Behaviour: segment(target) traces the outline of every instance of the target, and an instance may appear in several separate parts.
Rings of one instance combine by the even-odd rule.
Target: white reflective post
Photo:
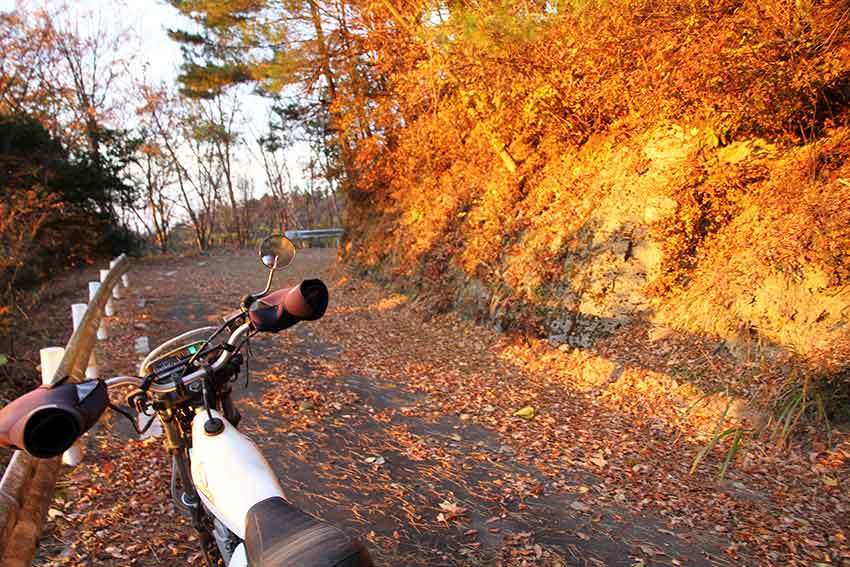
[[[107,301],[105,306],[104,313],[107,316],[113,316],[115,312],[114,307],[112,296]],[[101,269],[100,272],[100,279],[101,283],[105,282],[109,274],[109,270],[105,270]]]
[[[56,378],[63,378],[56,376],[56,372],[60,365],[65,352],[64,347],[48,347],[40,350],[40,357],[42,377],[42,381],[44,385],[49,385],[54,384]],[[76,466],[82,459],[82,449],[77,443],[63,454],[62,461],[65,465]]]
[[[127,273],[126,273],[122,275],[121,279],[123,287],[129,287],[129,278]]]
[[[48,347],[40,350],[40,358],[42,378],[43,385],[51,385],[55,383],[54,377],[64,355],[65,349],[62,347]]]
[[[150,351],[149,340],[147,336],[143,336],[135,339],[134,347],[136,354],[147,355]]]
[[[73,330],[76,331],[83,319],[87,309],[87,304],[79,303],[75,304],[72,304],[71,308],[72,312],[72,316]]]
[[[94,350],[92,350],[85,373],[86,378],[91,379],[95,379],[99,378],[99,374],[97,362],[96,355]]]
[[[121,299],[120,286],[117,282],[112,291],[112,297],[115,299]],[[118,259],[110,261],[110,271],[118,263]]]
[[[89,282],[89,302],[92,302],[100,286],[100,282]],[[100,323],[97,333],[97,340],[105,340],[107,337],[106,329],[102,317]]]
[[[85,304],[72,304],[72,319],[74,332],[76,331],[82,321],[88,306]],[[90,379],[99,377],[96,358],[94,350],[92,350],[85,373],[86,377]]]

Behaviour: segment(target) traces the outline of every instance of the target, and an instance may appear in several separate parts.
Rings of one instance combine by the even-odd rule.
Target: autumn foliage
[[[443,305],[468,306],[500,324],[571,342],[584,325],[592,339],[636,320],[718,340],[732,350],[749,341],[769,360],[792,360],[817,375],[840,376],[846,366],[847,339],[846,292],[850,271],[850,164],[850,10],[847,2],[644,2],[482,3],[435,8],[431,3],[360,2],[355,36],[379,94],[337,103],[356,153],[358,179],[349,199],[352,235],[348,258],[439,292]],[[366,106],[371,133],[357,128]]]
[[[145,88],[137,111],[146,139],[131,151],[147,216],[134,212],[163,252],[181,235],[203,249],[225,240],[244,247],[263,228],[346,222],[345,267],[330,266],[331,256],[307,253],[295,268],[323,273],[337,299],[321,324],[291,338],[282,352],[269,342],[258,356],[264,375],[244,397],[247,433],[255,433],[289,484],[319,515],[343,511],[387,563],[479,565],[694,562],[778,565],[832,565],[847,561],[848,436],[830,423],[848,418],[850,378],[850,0],[496,0],[439,2],[419,0],[168,0],[194,27],[170,32],[186,56],[179,94]],[[0,214],[0,243],[21,259],[33,249],[75,255],[83,233],[111,225],[111,200],[94,198],[91,185],[59,182],[67,172],[102,172],[107,149],[96,103],[73,106],[74,139],[59,141],[47,111],[57,93],[48,88],[35,102],[23,98],[37,144],[0,147],[8,190]],[[95,431],[99,456],[83,465],[96,480],[75,472],[54,512],[56,545],[47,562],[125,564],[131,552],[145,562],[199,561],[187,537],[157,548],[148,521],[171,509],[162,490],[153,494],[144,463],[166,466],[147,442],[126,441],[118,427]],[[155,302],[125,301],[107,340],[119,345],[145,328],[163,338],[225,310],[257,274],[253,257],[213,253],[210,261],[147,259],[140,264],[159,294]],[[256,141],[270,194],[259,197],[230,170],[238,89],[244,83],[275,100],[268,131]],[[284,158],[298,135],[311,146],[309,191],[295,191]],[[22,50],[21,61],[52,61],[48,25],[35,51]],[[105,359],[105,373],[132,362],[129,352]],[[143,519],[127,528],[115,515],[130,509]],[[130,499],[114,491],[116,477],[130,483]],[[188,282],[202,286],[191,303],[184,300]],[[471,324],[448,310],[470,315],[486,325]]]
[[[347,193],[350,242],[345,257],[368,269],[435,292],[437,309],[467,308],[501,326],[583,348],[635,322],[699,338],[710,338],[728,352],[756,352],[755,357],[842,383],[848,344],[847,321],[850,210],[847,206],[850,82],[850,8],[846,1],[602,1],[436,3],[419,1],[294,2],[282,5],[256,0],[225,8],[213,2],[171,2],[206,31],[174,35],[187,46],[184,88],[209,96],[235,83],[252,82],[270,96],[280,96],[286,85],[300,85],[325,119],[324,144],[339,166],[333,178]]]
[[[375,57],[374,67],[391,95],[378,98],[372,115],[381,132],[357,144],[364,171],[359,189],[370,196],[363,211],[371,213],[374,205],[416,225],[414,241],[425,246],[431,232],[422,219],[433,217],[436,224],[445,223],[448,209],[461,218],[449,222],[465,234],[461,241],[446,242],[446,246],[475,247],[483,224],[504,224],[496,233],[508,237],[524,234],[530,223],[523,213],[535,204],[525,202],[560,160],[615,144],[628,144],[653,126],[669,121],[697,129],[702,141],[687,176],[691,190],[681,197],[684,206],[707,218],[691,224],[717,223],[728,213],[717,201],[733,201],[732,189],[755,185],[753,177],[708,180],[704,170],[716,151],[736,140],[763,138],[787,148],[828,135],[844,122],[848,93],[848,17],[845,3],[728,2],[569,3],[553,15],[525,6],[492,5],[482,8],[429,12],[426,6],[406,5],[401,13],[381,3],[364,8],[364,49]],[[549,200],[581,198],[592,171],[558,173],[559,191],[550,190]],[[500,193],[489,214],[478,207],[487,191]],[[374,246],[381,256],[403,247]],[[834,156],[824,161],[833,172],[838,164]],[[487,234],[492,249],[503,248]],[[554,241],[554,248],[564,252],[564,243]]]
[[[119,226],[118,209],[129,201],[130,187],[126,184],[121,171],[126,162],[127,148],[131,143],[123,133],[109,128],[106,123],[115,112],[111,90],[118,69],[104,62],[103,53],[115,48],[101,36],[84,37],[47,11],[28,11],[23,7],[0,14],[0,204],[0,291],[3,305],[8,305],[14,291],[42,282],[54,271],[88,261],[94,256],[129,249],[132,240],[124,226]]]

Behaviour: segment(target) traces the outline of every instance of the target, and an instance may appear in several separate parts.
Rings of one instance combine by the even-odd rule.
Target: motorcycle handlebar
[[[143,380],[137,377],[122,376],[105,380],[91,380],[80,383],[64,383],[40,387],[18,398],[0,410],[0,446],[9,446],[25,450],[36,458],[50,458],[60,455],[71,447],[75,441],[96,423],[109,404],[107,387],[122,385],[142,386]],[[232,332],[226,343],[234,347],[251,330],[276,333],[301,321],[316,320],[324,316],[329,300],[327,287],[321,280],[311,279],[293,287],[279,290],[256,300],[250,307],[247,314],[248,320]],[[184,385],[188,385],[223,367],[232,354],[233,348],[225,350],[209,368],[201,368],[181,378]],[[150,383],[148,389],[158,394],[175,390],[176,384]]]
[[[0,446],[22,449],[37,458],[50,458],[60,455],[70,448],[74,442],[95,424],[108,406],[108,387],[127,385],[140,387],[145,380],[134,376],[119,376],[105,380],[91,380],[77,384],[63,383],[52,386],[42,386],[16,399],[0,410]],[[228,343],[234,347],[250,329],[250,323],[243,323],[228,339]],[[177,387],[173,382],[169,384],[151,383],[147,390],[162,395],[174,391]],[[209,370],[201,368],[183,377],[181,381],[187,386],[203,378]],[[223,367],[230,358],[232,351],[225,350],[211,366],[213,372]]]
[[[10,446],[21,449],[38,458],[50,458],[60,455],[72,446],[77,439],[97,422],[108,404],[106,383],[100,380],[93,380],[77,384],[65,383],[51,386],[42,386],[20,397],[0,410],[0,446]]]
[[[328,290],[325,284],[319,279],[310,279],[302,281],[298,286],[282,289],[266,295],[252,303],[248,310],[248,318],[256,331],[276,333],[292,326],[301,321],[317,320],[323,316],[328,305],[329,297]]]

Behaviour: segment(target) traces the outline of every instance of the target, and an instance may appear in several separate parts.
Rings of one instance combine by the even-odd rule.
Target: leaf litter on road
[[[719,466],[723,455],[707,453],[695,476],[687,472],[701,446],[668,397],[629,376],[612,391],[587,390],[574,367],[563,366],[563,353],[531,340],[509,338],[452,314],[434,316],[419,303],[334,265],[330,254],[311,250],[300,256],[287,278],[322,276],[331,286],[332,304],[323,320],[297,327],[284,337],[259,338],[250,391],[237,402],[246,414],[244,427],[272,462],[290,499],[310,512],[328,518],[365,538],[379,563],[413,565],[597,565],[634,558],[631,564],[704,564],[839,565],[850,560],[848,528],[848,440],[837,433],[837,443],[810,456],[801,446],[781,455],[756,440],[738,458],[725,486],[707,480],[709,467]],[[187,521],[176,513],[167,496],[169,465],[160,441],[131,442],[112,418],[90,436],[87,461],[62,477],[37,565],[189,565],[198,560],[197,542]],[[143,320],[152,344],[229,311],[250,283],[261,287],[263,275],[248,253],[226,253],[206,267],[176,259],[164,269],[195,276],[193,289],[178,289],[173,278],[149,291],[136,290],[113,320],[103,374],[124,372],[138,361],[123,345],[139,332],[133,325]],[[137,294],[155,294],[157,301],[141,303]],[[533,420],[511,414],[531,407]]]

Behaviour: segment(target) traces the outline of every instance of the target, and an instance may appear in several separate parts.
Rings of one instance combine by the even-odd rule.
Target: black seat
[[[250,567],[374,567],[369,555],[363,545],[347,536],[342,530],[312,517],[278,497],[272,497],[257,503],[248,511],[245,544],[247,557]]]

